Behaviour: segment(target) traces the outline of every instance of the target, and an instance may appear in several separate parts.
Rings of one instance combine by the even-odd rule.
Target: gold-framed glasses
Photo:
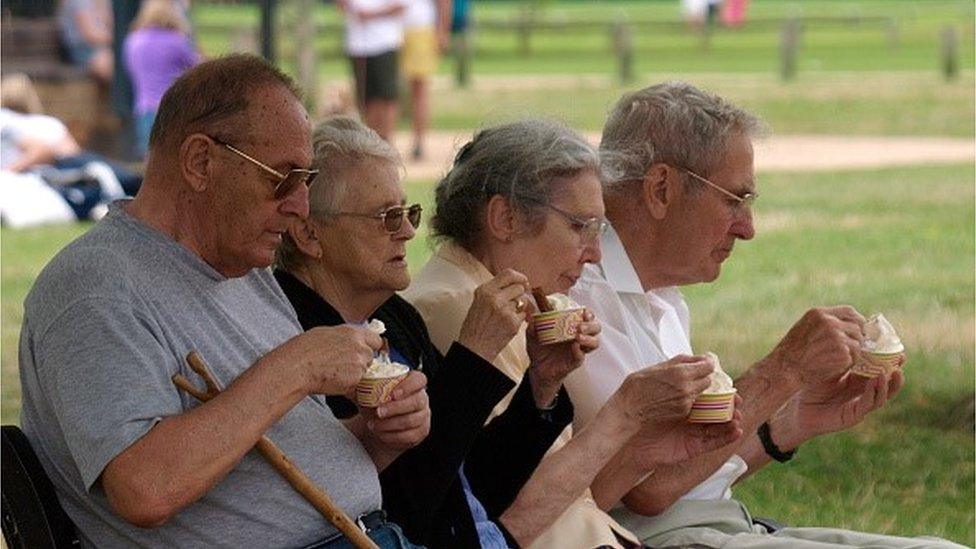
[[[574,230],[578,232],[582,240],[587,242],[597,240],[605,233],[609,226],[608,221],[596,217],[584,218],[574,215],[550,204],[545,204],[545,206],[559,214],[569,221]]]
[[[211,140],[240,157],[252,163],[277,180],[277,182],[274,187],[274,198],[280,199],[288,195],[294,189],[300,185],[304,185],[308,186],[312,180],[319,172],[318,170],[295,168],[284,174],[262,162],[254,158],[241,150],[215,137],[208,136]]]
[[[408,206],[393,206],[382,210],[376,213],[334,212],[329,215],[381,219],[385,230],[390,234],[395,234],[399,232],[402,226],[403,219],[406,218],[414,229],[419,228],[422,217],[422,207],[419,203]]]
[[[683,167],[678,167],[683,171],[695,179],[707,185],[721,193],[734,202],[735,208],[747,208],[752,206],[759,197],[759,193],[755,192],[748,192],[741,195],[737,195],[688,169]]]

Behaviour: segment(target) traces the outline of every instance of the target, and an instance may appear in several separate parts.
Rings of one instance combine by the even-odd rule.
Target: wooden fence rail
[[[506,17],[486,17],[474,19],[466,34],[457,41],[455,50],[458,86],[467,85],[478,49],[477,42],[480,34],[516,34],[519,53],[526,56],[533,55],[532,35],[551,33],[602,33],[608,37],[608,49],[615,58],[616,73],[622,82],[628,82],[634,78],[634,53],[636,38],[643,33],[688,33],[688,27],[683,21],[627,17],[620,15],[598,19],[573,19],[557,14],[542,14],[526,11]],[[855,13],[835,16],[804,16],[750,19],[748,23],[729,32],[743,33],[754,32],[778,32],[780,37],[780,55],[779,74],[786,81],[795,77],[804,32],[811,29],[850,28],[866,28],[883,32],[889,48],[900,47],[900,31],[898,19],[886,16],[867,16]],[[231,47],[236,50],[259,51],[257,27],[211,24],[197,26],[197,32],[230,36]],[[314,25],[314,36],[331,36],[329,45],[323,47],[322,40],[314,41],[318,56],[342,57],[343,24],[336,22]],[[941,64],[946,78],[953,78],[958,69],[958,46],[954,31],[943,31]],[[704,47],[708,47],[712,34],[726,32],[720,27],[699,33]],[[286,57],[295,58],[295,45],[283,44]],[[291,56],[286,53],[290,46]]]

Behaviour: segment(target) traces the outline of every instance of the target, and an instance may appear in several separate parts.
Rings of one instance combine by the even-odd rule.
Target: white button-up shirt
[[[586,364],[568,376],[566,384],[575,407],[574,427],[577,431],[590,420],[620,386],[626,376],[647,366],[663,362],[679,354],[692,354],[690,339],[689,311],[683,296],[676,287],[660,288],[645,292],[619,237],[611,226],[602,239],[602,262],[597,265],[587,265],[580,279],[569,294],[574,300],[590,309],[602,325],[599,348],[587,357]],[[739,455],[734,455],[707,479],[684,495],[681,499],[731,499],[731,485],[748,470],[745,462]]]

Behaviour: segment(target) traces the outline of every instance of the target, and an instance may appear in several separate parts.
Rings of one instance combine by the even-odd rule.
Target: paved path
[[[971,139],[920,137],[872,137],[793,135],[775,135],[758,144],[756,150],[756,171],[823,171],[849,169],[866,169],[899,166],[972,162],[976,159],[976,141]],[[430,180],[440,177],[449,166],[458,147],[471,137],[471,131],[435,132],[428,136],[426,159],[420,162],[411,161],[409,150],[411,139],[408,132],[398,133],[396,142],[405,161],[408,178]],[[594,143],[598,142],[599,134],[590,133],[586,136]]]

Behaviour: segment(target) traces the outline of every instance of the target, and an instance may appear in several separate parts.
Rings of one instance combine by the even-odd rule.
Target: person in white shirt
[[[364,122],[387,142],[392,142],[398,110],[399,51],[403,42],[403,13],[407,4],[402,0],[337,0],[337,5],[345,14],[345,49],[350,61],[354,77],[357,106]]]
[[[603,325],[602,342],[585,367],[571,373],[566,383],[576,408],[575,426],[584,426],[629,373],[676,356],[691,354],[688,308],[677,286],[714,281],[737,240],[750,240],[755,234],[750,206],[757,196],[754,179],[752,140],[765,129],[759,119],[719,97],[683,83],[670,82],[625,95],[614,108],[604,128],[600,149],[605,171],[603,195],[610,228],[602,239],[602,262],[587,266],[570,296],[593,312]],[[900,538],[828,528],[780,528],[754,523],[746,507],[732,498],[731,485],[775,459],[786,462],[801,443],[818,435],[853,427],[893,397],[904,383],[901,371],[868,380],[848,373],[862,338],[863,317],[850,306],[812,308],[794,325],[775,348],[736,380],[745,433],[754,433],[722,449],[672,466],[658,467],[653,471],[619,469],[614,476],[626,493],[593,491],[596,501],[619,522],[653,546],[696,544],[722,548],[945,547],[957,545],[930,538]]]

